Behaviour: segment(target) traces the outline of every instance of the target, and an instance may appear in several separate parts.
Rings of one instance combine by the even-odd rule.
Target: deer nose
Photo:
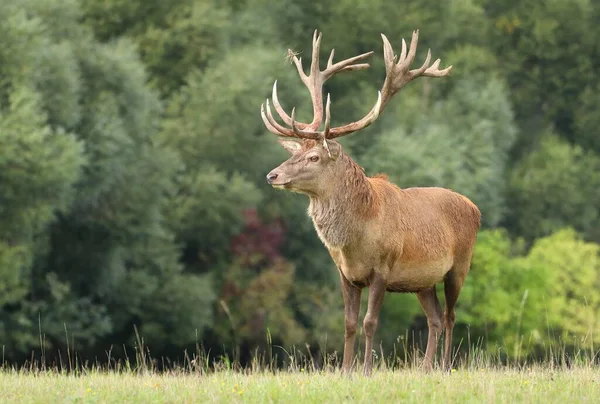
[[[267,180],[267,181],[270,185],[276,178],[277,180],[278,174],[271,172],[266,176]]]

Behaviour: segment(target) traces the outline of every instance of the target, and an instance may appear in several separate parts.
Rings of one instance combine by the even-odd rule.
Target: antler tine
[[[272,114],[270,108],[269,101],[267,98],[266,103],[266,108],[261,105],[261,113],[264,121],[265,117],[270,126],[274,129],[276,134],[289,137],[295,136],[293,132],[287,128],[284,127],[277,122],[274,118]],[[266,109],[266,117],[264,113]]]
[[[369,63],[355,64],[355,62],[360,61],[367,58],[375,52],[371,51],[341,61],[334,64],[328,65],[327,69],[323,71],[324,81],[328,79],[338,72],[343,71],[349,71],[363,69],[370,67]],[[330,57],[330,63],[332,63],[332,57]]]
[[[285,133],[283,133],[276,129],[271,123],[267,117],[265,113],[264,103],[262,104],[261,105],[261,116],[264,123],[267,129],[271,132],[277,135],[282,136],[289,136]]]
[[[327,98],[325,112],[325,123],[324,127],[323,136],[325,139],[329,136],[330,128],[330,107],[331,103],[330,99],[330,95],[328,92]]]
[[[297,57],[295,54],[293,57],[292,55],[292,59],[298,71],[300,77],[303,82],[307,85],[308,77],[305,73],[302,64],[302,59]],[[289,50],[287,51],[291,52],[293,51]]]
[[[431,51],[429,48],[428,51],[425,62],[423,64],[419,69],[413,70],[410,72],[413,74],[418,75],[416,76],[422,75],[429,66],[429,64],[431,57]]]
[[[293,107],[291,115],[291,123],[292,129],[297,136],[298,134],[298,130],[296,126],[295,117],[295,107]]]
[[[386,71],[386,76],[391,74],[395,65],[396,61],[396,57],[393,52],[392,46],[387,38],[384,34],[381,34],[382,39],[384,44],[383,50],[384,56],[384,60]],[[400,60],[401,60],[405,57],[406,45],[403,38],[403,48]]]
[[[335,49],[332,48],[329,59],[328,58],[327,68],[330,68],[332,66],[333,62],[334,55],[335,53]]]
[[[291,123],[292,129],[296,136],[301,138],[320,139],[324,140],[327,139],[330,132],[330,107],[331,103],[330,96],[328,93],[325,110],[325,127],[322,132],[318,131],[306,130],[299,129],[296,125],[295,116],[295,108],[292,109],[291,119]],[[326,148],[328,146],[324,143]]]
[[[407,47],[406,42],[404,38],[402,38],[402,46],[401,55],[399,60],[403,63],[406,57]],[[389,42],[388,43],[389,45]],[[390,46],[391,48],[391,45]]]
[[[424,73],[423,72],[423,76],[432,77],[441,77],[445,76],[449,74],[453,66],[451,65],[446,68],[442,70],[439,70],[439,65],[441,61],[439,58],[433,63],[433,65],[426,69]]]
[[[328,139],[332,139],[340,137],[357,131],[365,128],[369,126],[378,119],[380,112],[382,108],[382,95],[381,91],[378,91],[378,97],[377,101],[373,107],[367,115],[360,120],[355,122],[350,123],[343,126],[331,129],[327,137]]]
[[[319,62],[319,58],[320,44],[322,37],[322,33],[319,33],[318,30],[315,30],[313,36],[313,46],[312,53],[311,70],[310,75],[317,75],[320,71]]]
[[[316,140],[321,138],[321,134],[318,132],[310,131],[306,131],[298,128],[296,124],[298,123],[295,120],[295,106],[292,110],[291,117],[291,123],[292,129],[296,137],[303,138],[313,139]]]
[[[272,98],[273,106],[278,114],[284,122],[288,125],[292,125],[292,119],[285,111],[282,107],[278,99],[277,90],[277,80],[274,81],[272,92]],[[308,125],[301,123],[297,123],[300,129],[303,129]]]
[[[295,108],[293,108],[292,113],[292,122],[291,126],[294,133],[296,137],[317,140],[324,139],[324,132],[319,131],[315,131],[308,129],[299,129],[296,124],[295,117]],[[326,116],[326,122],[328,118]],[[326,123],[326,127],[328,124],[330,123]]]
[[[439,70],[440,59],[437,59],[430,67],[431,51],[429,48],[426,59],[422,66],[416,69],[409,70],[411,65],[414,61],[418,44],[419,30],[414,30],[412,36],[410,46],[407,53],[406,41],[402,38],[402,51],[398,62],[396,63],[391,44],[385,35],[381,34],[384,45],[384,54],[386,69],[386,78],[382,88],[383,95],[382,110],[395,94],[401,90],[405,85],[414,79],[421,76],[434,77],[443,77],[450,73],[452,66]]]
[[[414,30],[412,36],[410,46],[408,53],[406,57],[407,67],[411,67],[410,66],[414,61],[416,54],[417,45],[418,45],[419,30]]]
[[[298,137],[316,139],[320,137],[310,132],[304,133],[300,130],[287,128],[279,124],[274,118],[271,111],[269,101],[267,98],[266,103],[266,117],[264,113],[264,108],[261,107],[261,113],[263,117],[263,121],[266,119],[272,129],[276,131],[271,130],[272,132],[282,136],[291,137]],[[293,128],[295,128],[294,117],[294,111],[293,109],[291,120]]]

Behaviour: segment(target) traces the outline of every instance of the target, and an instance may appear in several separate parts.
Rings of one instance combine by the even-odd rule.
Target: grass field
[[[271,402],[297,403],[380,402],[390,401],[408,403],[441,402],[480,403],[484,402],[505,403],[523,402],[540,403],[587,403],[600,402],[600,370],[590,366],[571,369],[555,369],[539,367],[519,370],[501,369],[457,370],[450,373],[438,371],[427,374],[416,370],[376,371],[371,378],[364,378],[359,372],[348,377],[336,372],[291,372],[243,374],[225,371],[208,374],[175,373],[138,375],[132,372],[92,372],[79,376],[70,376],[54,372],[40,372],[34,373],[6,370],[0,372],[0,401],[8,403],[71,403],[75,402],[122,403],[138,403]]]

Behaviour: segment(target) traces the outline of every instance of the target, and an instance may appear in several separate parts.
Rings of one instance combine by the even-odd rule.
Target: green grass
[[[409,402],[511,403],[516,402],[571,403],[600,402],[600,370],[592,366],[556,369],[540,367],[519,370],[486,368],[471,370],[459,370],[449,373],[437,371],[427,374],[420,371],[407,369],[394,371],[386,370],[375,371],[371,378],[365,378],[358,372],[348,377],[336,372],[259,372],[244,374],[228,371],[220,371],[210,374],[184,372],[163,374],[145,374],[92,371],[79,376],[71,376],[55,372],[0,371],[0,402],[15,403],[57,403],[86,402],[111,403],[135,402],[144,403],[264,402],[312,402],[316,403],[335,402]]]

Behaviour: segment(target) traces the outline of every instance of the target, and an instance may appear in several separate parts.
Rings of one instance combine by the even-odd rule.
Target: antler
[[[407,55],[406,42],[402,38],[402,50],[399,59],[397,63],[391,44],[385,35],[381,34],[384,44],[384,58],[386,69],[386,78],[379,94],[377,102],[369,114],[359,121],[355,122],[336,128],[331,129],[328,138],[332,139],[346,135],[367,127],[374,122],[393,96],[401,90],[407,83],[420,76],[435,77],[443,77],[450,73],[452,66],[442,70],[438,69],[441,60],[437,59],[430,67],[431,51],[429,48],[424,64],[418,69],[409,70],[415,58],[418,41],[419,30],[414,30],[412,36],[412,38],[409,50]]]
[[[322,133],[317,131],[323,120],[323,110],[322,89],[325,82],[339,72],[365,69],[369,67],[369,63],[356,63],[368,57],[375,52],[368,52],[333,64],[335,50],[332,50],[325,70],[321,71],[319,65],[319,53],[322,34],[315,30],[313,37],[312,59],[309,75],[306,75],[302,66],[302,60],[289,51],[296,66],[301,79],[309,91],[312,101],[314,114],[312,122],[308,124],[294,121],[294,109],[290,117],[282,108],[277,96],[277,81],[273,84],[272,98],[274,108],[283,121],[293,129],[285,128],[274,119],[270,109],[269,100],[266,101],[266,115],[264,103],[261,107],[261,115],[266,126],[270,131],[278,135],[317,139],[321,137]]]
[[[396,57],[393,52],[392,46],[385,35],[381,34],[384,44],[384,57],[386,69],[386,79],[382,88],[383,96],[383,107],[387,104],[394,95],[409,82],[416,78],[421,76],[434,77],[443,77],[450,73],[452,66],[448,66],[446,69],[440,70],[438,68],[441,61],[439,58],[430,66],[429,65],[431,58],[431,51],[429,48],[426,59],[421,67],[417,69],[409,70],[415,58],[418,41],[419,31],[415,30],[412,35],[412,38],[408,54],[406,52],[406,42],[402,38],[402,49],[398,63],[395,62]]]
[[[334,51],[332,50],[327,67],[324,71],[319,71],[319,49],[322,34],[315,31],[313,38],[313,50],[311,68],[311,72],[309,76],[304,73],[300,59],[293,55],[293,59],[302,80],[309,90],[313,102],[314,118],[310,124],[295,122],[295,108],[290,116],[284,111],[279,102],[277,95],[277,81],[273,87],[273,104],[278,114],[291,129],[282,126],[274,119],[267,98],[265,115],[264,103],[261,107],[261,115],[266,126],[271,132],[283,136],[316,139],[332,139],[349,134],[369,126],[378,118],[380,113],[395,94],[399,92],[407,83],[420,76],[433,77],[443,77],[450,73],[452,66],[439,70],[440,58],[430,66],[431,50],[429,50],[424,64],[418,69],[409,70],[415,58],[419,31],[415,30],[412,35],[410,47],[407,54],[406,42],[402,38],[402,50],[397,64],[391,44],[385,35],[381,34],[384,44],[384,57],[386,69],[386,77],[376,103],[367,115],[358,121],[334,128],[330,128],[330,98],[328,94],[325,118],[325,127],[323,131],[317,131],[323,119],[322,85],[337,72],[363,69],[370,67],[367,63],[353,64],[371,55],[373,51],[333,64]]]

